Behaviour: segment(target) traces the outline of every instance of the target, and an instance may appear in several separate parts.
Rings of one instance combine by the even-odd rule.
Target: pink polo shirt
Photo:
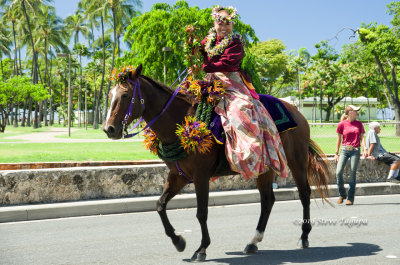
[[[346,119],[346,120],[341,121],[338,125],[336,132],[343,135],[343,139],[342,144],[343,146],[350,145],[354,147],[360,147],[361,134],[364,134],[365,132],[362,122],[356,120],[352,122],[351,122]]]

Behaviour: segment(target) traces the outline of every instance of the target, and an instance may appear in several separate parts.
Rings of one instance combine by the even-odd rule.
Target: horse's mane
[[[167,86],[166,85],[159,82],[149,77],[144,75],[140,75],[140,77],[141,77],[153,85],[159,88],[160,88],[168,93],[172,95],[174,92],[174,90],[172,90]],[[183,94],[179,93],[178,93],[176,97],[181,99],[185,101],[191,105],[192,105],[193,102],[192,101],[189,97]]]

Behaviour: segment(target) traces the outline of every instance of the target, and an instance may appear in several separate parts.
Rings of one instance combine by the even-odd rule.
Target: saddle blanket
[[[278,99],[272,96],[263,94],[259,94],[260,100],[271,116],[274,121],[279,133],[296,127],[298,126],[290,114],[287,109],[282,102]],[[213,112],[211,118],[211,122],[209,128],[212,132],[215,138],[221,143],[225,143],[224,131],[222,125],[220,116]]]

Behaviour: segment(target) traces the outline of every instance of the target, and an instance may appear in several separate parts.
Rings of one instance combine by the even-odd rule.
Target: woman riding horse
[[[270,115],[261,102],[251,83],[249,75],[239,68],[244,55],[244,40],[239,34],[233,34],[233,27],[237,14],[235,8],[218,6],[213,8],[212,15],[214,19],[214,28],[210,29],[209,35],[201,43],[201,51],[204,57],[203,69],[207,74],[206,79],[211,80],[221,80],[226,84],[224,99],[219,102],[215,109],[216,113],[220,114],[226,137],[226,155],[232,170],[239,173],[247,179],[259,176],[270,168],[284,178],[287,176],[287,165],[286,158],[278,131]]]
[[[229,134],[230,147],[236,150],[243,150],[245,154],[235,153],[230,160],[252,157],[246,161],[250,166],[232,162],[248,177],[256,176],[255,181],[260,194],[261,210],[255,234],[245,249],[245,253],[256,253],[257,244],[262,241],[265,229],[275,200],[272,183],[276,171],[284,176],[286,164],[279,138],[269,116],[256,99],[257,95],[246,87],[237,64],[243,58],[243,45],[235,38],[221,39],[222,35],[232,31],[224,29],[235,16],[235,12],[217,10],[213,14],[224,22],[220,32],[219,45],[204,42],[204,51],[211,54],[205,60],[205,70],[211,73],[207,77],[219,79],[227,83],[228,93],[217,107],[223,119],[225,128]],[[188,115],[193,113],[195,108],[187,97],[172,91],[167,86],[141,74],[142,64],[135,69],[125,69],[124,73],[118,76],[117,83],[110,92],[110,106],[107,117],[102,128],[109,138],[120,139],[123,135],[124,128],[141,116],[157,137],[159,145],[170,146],[179,141],[176,131],[179,124],[183,123]],[[165,230],[166,235],[170,237],[177,250],[182,252],[186,246],[184,238],[176,233],[167,215],[167,205],[188,183],[188,179],[194,183],[197,203],[197,216],[201,229],[201,240],[200,245],[192,256],[192,260],[203,262],[206,258],[206,251],[211,242],[207,226],[209,189],[209,180],[216,175],[221,151],[225,151],[223,146],[213,142],[207,153],[189,152],[184,158],[171,161],[163,160],[169,169],[168,176],[156,208]],[[309,245],[308,236],[311,230],[310,211],[310,186],[315,186],[321,198],[328,198],[329,164],[324,158],[324,154],[310,138],[309,125],[303,115],[291,104],[282,102],[298,127],[280,133],[288,164],[296,183],[303,208],[301,246],[306,249]],[[242,143],[239,149],[234,141],[246,141],[257,150],[256,154],[247,154]],[[239,135],[244,132],[248,132],[251,137]],[[275,169],[262,172],[267,166]],[[242,122],[247,119],[255,119],[251,122]],[[227,64],[232,58],[236,63]],[[217,67],[215,71],[207,67]],[[266,148],[270,145],[272,150]],[[254,169],[255,173],[248,171]]]

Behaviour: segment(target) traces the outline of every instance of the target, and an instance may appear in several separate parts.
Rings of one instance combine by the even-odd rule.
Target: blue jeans
[[[341,151],[337,165],[336,172],[337,183],[339,192],[339,196],[345,198],[347,197],[350,201],[354,202],[355,191],[356,187],[356,173],[358,166],[360,158],[360,148],[356,148],[351,151],[346,150],[345,147],[341,147]],[[346,191],[344,187],[343,174],[344,169],[348,160],[350,158],[350,166],[349,185],[348,196],[346,196]]]

